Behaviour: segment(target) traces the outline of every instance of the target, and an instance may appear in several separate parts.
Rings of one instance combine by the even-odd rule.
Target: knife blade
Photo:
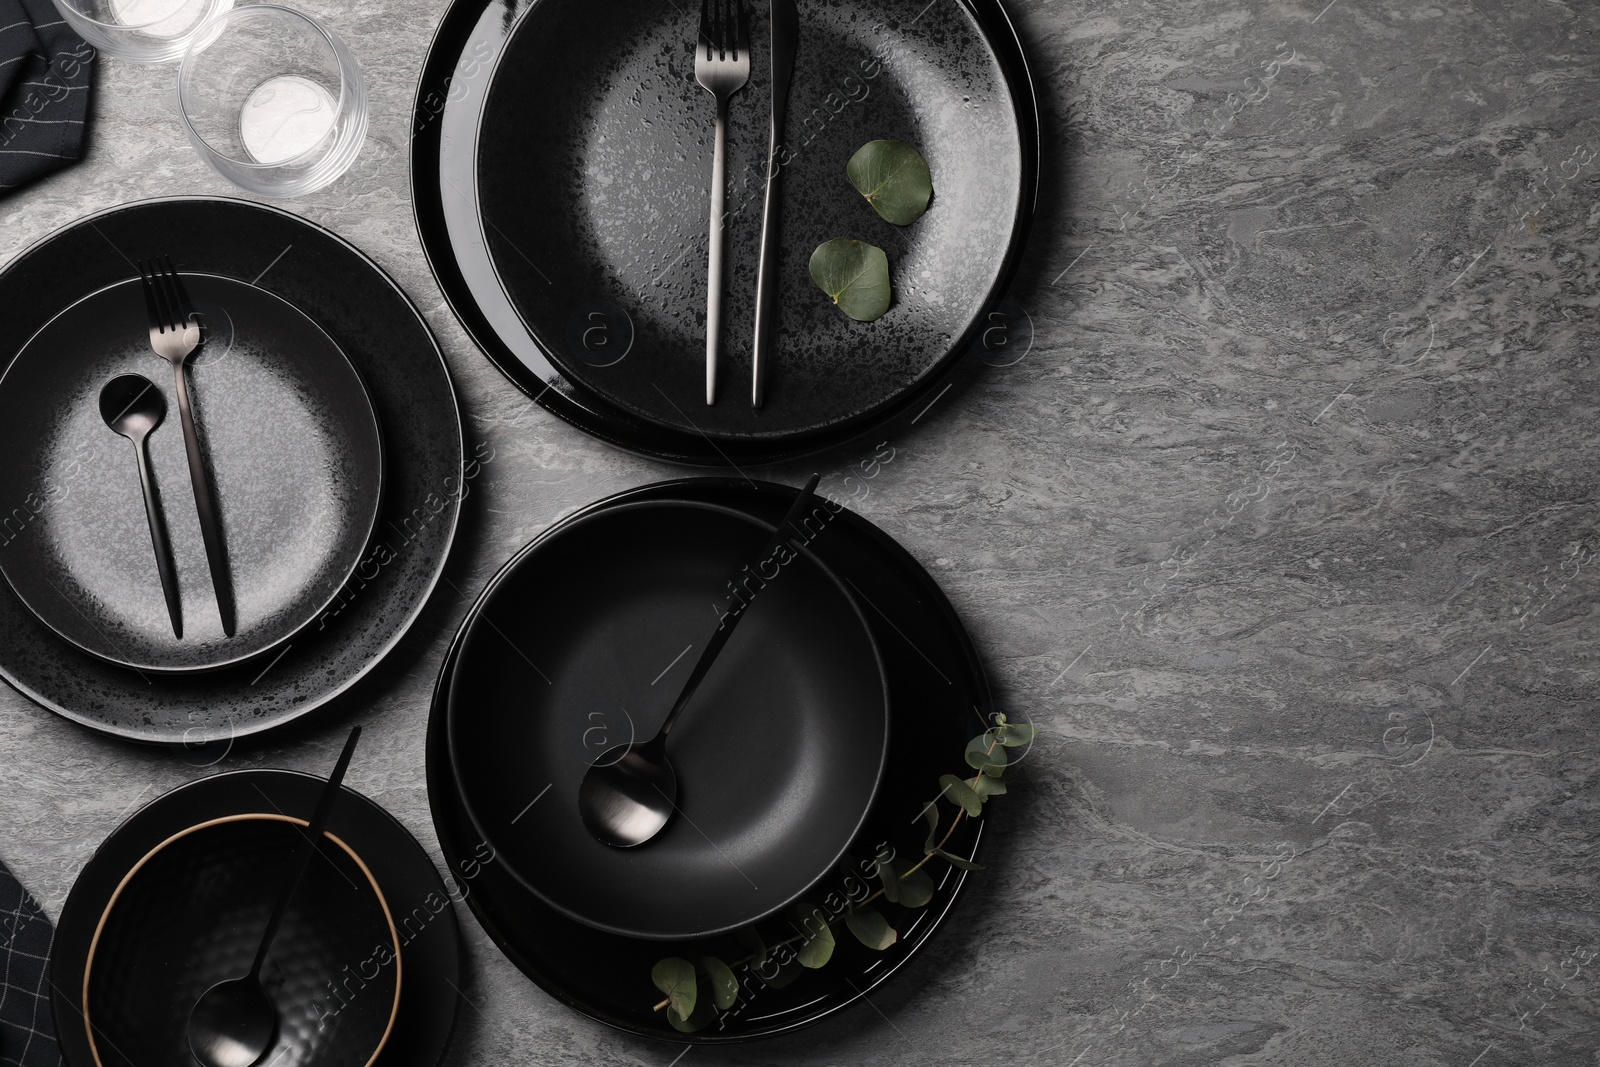
[[[771,126],[758,277],[753,362],[752,407],[761,408],[764,402],[766,371],[773,355],[779,244],[778,219],[781,200],[781,172],[780,149],[786,118],[787,104],[799,43],[799,16],[794,0],[771,0],[772,76]]]

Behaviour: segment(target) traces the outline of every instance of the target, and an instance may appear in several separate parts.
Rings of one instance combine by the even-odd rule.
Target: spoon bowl
[[[249,1067],[261,1059],[271,1045],[278,1026],[278,1012],[253,974],[244,977],[222,981],[208,988],[192,1009],[188,1030],[192,1053],[199,1062],[210,1067]]]
[[[123,374],[110,379],[102,388],[99,398],[99,406],[102,417],[108,427],[118,434],[138,442],[160,425],[166,414],[165,399],[149,379],[137,374]]]
[[[676,775],[665,753],[664,738],[659,736],[654,741],[641,745],[624,744],[603,754],[586,774],[580,785],[579,806],[585,823],[600,841],[616,847],[634,847],[651,839],[664,828],[675,810],[678,789]]]

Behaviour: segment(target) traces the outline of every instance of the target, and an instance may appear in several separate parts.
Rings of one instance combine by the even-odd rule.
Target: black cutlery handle
[[[746,610],[734,615],[721,624],[711,637],[657,735],[658,739],[665,738],[705,677],[730,637],[738,621],[746,614]],[[799,494],[757,557],[758,563],[770,556],[789,535],[788,530],[811,506],[821,476],[814,473]],[[744,573],[742,569],[734,574],[734,582]]]
[[[200,449],[193,421],[184,365],[175,363],[175,384],[191,482],[215,597],[224,634],[231,637],[235,632],[235,610],[224,545],[213,493]]]
[[[769,157],[758,272],[755,329],[753,350],[752,407],[763,407],[768,365],[771,361],[774,342],[779,243],[778,227],[781,198],[781,168],[779,158],[780,119],[774,118]]]
[[[146,515],[159,576],[175,637],[182,639],[181,609],[173,559],[149,464],[145,438],[141,437],[134,442]]]

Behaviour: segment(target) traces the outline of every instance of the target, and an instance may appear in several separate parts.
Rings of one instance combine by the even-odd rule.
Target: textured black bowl
[[[101,1067],[193,1063],[186,1036],[187,1015],[200,995],[213,984],[247,973],[305,824],[277,814],[248,814],[218,819],[186,829],[150,851],[126,876],[104,911],[83,974],[85,1021],[93,1054]],[[328,834],[287,912],[262,971],[262,984],[279,1011],[278,1035],[262,1062],[281,1067],[368,1067],[386,1044],[398,1009],[402,975],[398,935],[386,899],[364,863],[340,839]]]
[[[772,527],[735,509],[688,501],[649,501],[612,508],[555,526],[521,553],[493,580],[466,623],[449,699],[450,747],[465,806],[507,870],[552,907],[589,926],[632,937],[667,939],[707,935],[756,921],[792,902],[832,868],[859,829],[878,791],[888,742],[888,695],[878,646],[858,606],[839,580],[806,549],[780,568],[754,566]],[[667,749],[679,781],[678,814],[655,839],[636,849],[619,849],[599,843],[581,822],[577,806],[578,785],[591,762],[619,743],[653,737],[716,625],[728,578],[746,561],[765,575],[737,629],[674,729]],[[806,521],[818,546],[834,535],[832,507],[821,500]]]

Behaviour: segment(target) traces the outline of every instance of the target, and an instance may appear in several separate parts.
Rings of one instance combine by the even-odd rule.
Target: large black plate
[[[378,422],[360,377],[330,337],[292,305],[243,281],[186,273],[185,285],[208,325],[208,341],[187,369],[196,424],[216,495],[236,607],[236,632],[222,633],[192,493],[170,366],[150,349],[141,283],[134,277],[85,297],[57,315],[13,358],[0,383],[0,500],[22,501],[29,521],[0,533],[0,568],[13,589],[47,625],[79,647],[114,663],[144,671],[200,671],[241,663],[277,647],[319,617],[352,575],[367,548],[381,501],[382,443]],[[145,374],[166,399],[169,417],[148,438],[150,461],[173,551],[181,602],[183,637],[174,636],[150,543],[133,447],[103,422],[97,399],[106,380],[121,373]]]
[[[631,1],[600,20],[576,0],[456,0],[439,29],[419,86],[412,168],[417,218],[426,252],[447,297],[473,337],[502,371],[553,413],[612,443],[659,458],[706,465],[772,462],[828,448],[904,415],[919,415],[966,351],[984,310],[1002,295],[1021,250],[1037,187],[1038,125],[1032,82],[1019,43],[999,0],[805,5],[806,38],[791,100],[791,138],[799,152],[786,179],[785,346],[763,413],[748,406],[749,263],[756,239],[744,219],[759,213],[759,184],[746,164],[765,155],[763,73],[736,104],[734,206],[754,193],[753,207],[736,218],[722,402],[710,410],[703,404],[701,357],[690,342],[704,313],[704,256],[704,123],[688,119],[703,94],[685,75],[690,39],[659,19],[673,18],[671,6]],[[816,241],[854,231],[886,248],[901,266],[900,307],[872,327],[851,326],[812,291],[804,265]],[[843,179],[843,164],[863,140],[893,135],[918,141],[930,154],[941,190],[935,210],[904,233],[877,219]],[[983,161],[957,146],[974,102],[1002,149],[994,187],[983,184]],[[581,86],[545,77],[578,57],[568,34],[574,16],[606,39]],[[1009,211],[1004,247],[976,238]],[[668,51],[658,56],[649,49],[660,33]],[[562,108],[538,106],[559,95]]]
[[[103,662],[68,645],[35,618],[8,589],[0,593],[0,676],[35,702],[97,730],[141,741],[192,743],[259,732],[320,707],[348,689],[397,644],[432,592],[453,539],[463,486],[463,440],[455,396],[441,353],[413,304],[373,262],[339,237],[285,211],[241,201],[203,198],[174,198],[121,206],[73,223],[30,248],[0,272],[0,304],[8,315],[6,341],[0,341],[0,365],[63,306],[128,276],[127,253],[160,248],[188,270],[250,282],[295,305],[335,340],[362,378],[383,428],[385,491],[374,542],[327,611],[281,651],[258,662],[196,676],[144,675]],[[24,501],[5,501],[0,510],[12,517]]]
[[[445,701],[457,664],[458,640],[443,665],[429,723],[427,778],[434,823],[449,864],[471,864],[476,876],[466,902],[495,943],[534,982],[577,1011],[622,1030],[671,1041],[726,1043],[767,1036],[810,1025],[864,998],[912,959],[943,924],[969,876],[952,868],[932,868],[939,883],[932,903],[918,912],[894,916],[901,940],[887,952],[875,953],[847,939],[826,968],[804,973],[786,988],[761,988],[721,1024],[688,1036],[673,1029],[652,1006],[660,997],[650,980],[650,969],[660,957],[711,950],[734,960],[744,951],[725,939],[687,943],[644,941],[604,933],[567,918],[524,889],[473,831],[460,806],[445,742]],[[847,509],[828,538],[815,542],[818,555],[855,590],[877,635],[891,687],[892,743],[879,798],[851,850],[867,856],[882,842],[904,854],[921,855],[921,808],[937,791],[940,774],[960,771],[962,747],[985,727],[990,693],[977,654],[952,608],[927,572],[885,533]],[[722,479],[692,479],[637,488],[592,505],[590,511],[639,500],[687,499],[739,508],[769,524],[779,521],[792,497],[792,488]],[[964,823],[948,846],[962,856],[977,857],[983,834],[982,821]]]
[[[451,751],[465,809],[508,869],[545,902],[578,920],[618,934],[671,940],[727,931],[759,920],[791,903],[834,866],[859,829],[877,793],[889,740],[888,690],[874,636],[852,594],[812,553],[835,534],[838,513],[821,500],[785,541],[806,548],[758,557],[773,529],[739,510],[692,502],[648,501],[616,505],[563,521],[541,534],[492,580],[465,623],[449,700]],[[718,614],[746,601],[742,619],[672,732],[668,751],[679,785],[675,816],[655,838],[638,848],[620,849],[597,841],[579,815],[579,786],[590,765],[622,743],[654,737],[720,620]],[[724,587],[745,563],[738,601]]]
[[[395,1029],[375,1067],[433,1067],[441,1058],[454,1023],[460,979],[460,933],[452,902],[471,889],[467,874],[453,872],[447,885],[414,837],[383,808],[346,786],[331,813],[328,829],[363,857],[385,894],[400,933],[404,971],[400,1009]],[[327,780],[295,771],[245,770],[209,776],[170,791],[140,808],[107,837],[79,874],[60,914],[50,963],[51,1007],[66,1067],[95,1067],[82,1018],[81,999],[84,969],[97,924],[115,888],[134,863],[169,836],[203,821],[249,811],[309,818]]]

